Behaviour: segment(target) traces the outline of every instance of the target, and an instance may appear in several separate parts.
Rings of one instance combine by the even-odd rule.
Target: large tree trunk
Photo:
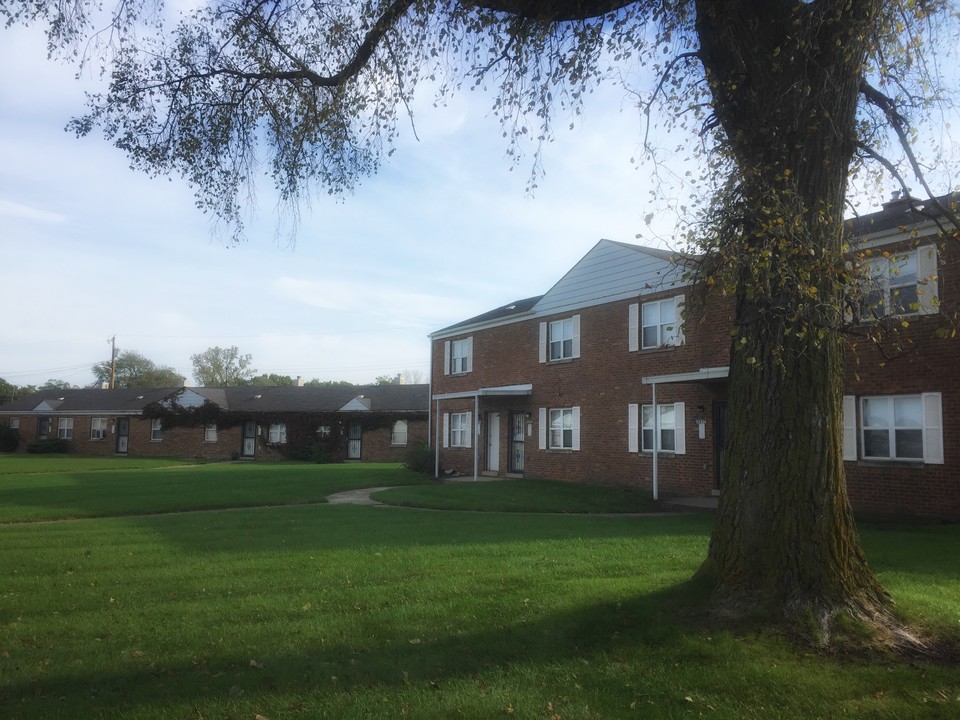
[[[724,224],[730,233],[719,242],[727,262],[737,262],[736,328],[730,361],[727,460],[716,526],[702,573],[714,580],[717,610],[736,614],[773,613],[795,619],[815,618],[825,635],[838,612],[887,624],[889,599],[867,566],[847,498],[842,459],[843,340],[840,333],[842,278],[842,213],[862,68],[877,18],[877,0],[803,3],[778,0],[697,0],[697,28],[717,119],[730,143],[738,173],[737,197]]]

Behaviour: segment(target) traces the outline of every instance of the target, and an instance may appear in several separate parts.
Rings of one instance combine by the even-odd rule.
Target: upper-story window
[[[472,337],[469,337],[445,342],[444,374],[463,374],[471,372],[473,368],[472,355]]]
[[[859,310],[861,319],[877,319],[892,315],[929,314],[937,312],[938,306],[937,259],[935,246],[931,245],[901,253],[885,253],[881,256],[869,258],[866,262],[865,276],[861,283]]]
[[[580,357],[580,315],[574,316],[540,324],[540,362],[550,362],[574,359]]]
[[[669,298],[664,300],[644,303],[642,307],[642,313],[641,348],[648,349],[679,345],[679,331],[677,298]]]
[[[684,295],[673,297],[641,304],[636,303],[629,305],[628,344],[630,351],[645,350],[683,345],[684,341],[682,325],[682,315],[684,304]]]

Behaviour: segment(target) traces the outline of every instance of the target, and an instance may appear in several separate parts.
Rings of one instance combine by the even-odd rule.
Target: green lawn
[[[698,591],[686,582],[705,554],[711,516],[627,517],[502,513],[460,513],[320,504],[0,526],[0,718],[234,719],[327,718],[526,718],[539,720],[593,718],[956,718],[960,713],[960,674],[956,666],[877,660],[829,659],[797,649],[775,635],[736,634],[700,621]],[[872,563],[908,618],[959,633],[960,619],[960,526],[867,527],[863,535]],[[344,472],[341,486],[356,483],[351,466],[290,466],[262,466],[263,477],[284,486],[300,471],[330,468]],[[128,484],[162,485],[189,468],[121,472]],[[375,478],[375,486],[408,479],[395,467]],[[251,466],[207,466],[236,472],[240,484]],[[336,485],[333,471],[321,481]],[[288,487],[276,499],[291,497]]]

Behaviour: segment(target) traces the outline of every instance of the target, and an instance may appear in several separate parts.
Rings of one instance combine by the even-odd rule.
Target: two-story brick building
[[[683,313],[688,286],[683,259],[667,251],[601,240],[545,295],[517,301],[432,333],[432,428],[439,471],[640,486],[660,497],[719,494],[723,456],[732,303],[715,299],[695,318]],[[901,202],[889,202],[883,210],[850,223],[851,237],[856,237],[854,257],[868,263],[875,281],[861,299],[851,325],[846,392],[844,450],[851,498],[856,509],[866,513],[960,519],[960,448],[954,440],[960,427],[960,384],[949,371],[960,358],[960,340],[942,338],[949,298],[960,297],[955,275],[956,249],[940,243],[940,228]],[[896,316],[897,338],[885,346],[867,340],[865,330]]]

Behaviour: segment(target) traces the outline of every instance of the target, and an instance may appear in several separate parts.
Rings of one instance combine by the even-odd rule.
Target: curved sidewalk
[[[357,489],[335,493],[327,497],[328,504],[352,504],[357,505],[386,506],[385,504],[373,499],[371,494],[387,489],[393,486],[383,486]]]

